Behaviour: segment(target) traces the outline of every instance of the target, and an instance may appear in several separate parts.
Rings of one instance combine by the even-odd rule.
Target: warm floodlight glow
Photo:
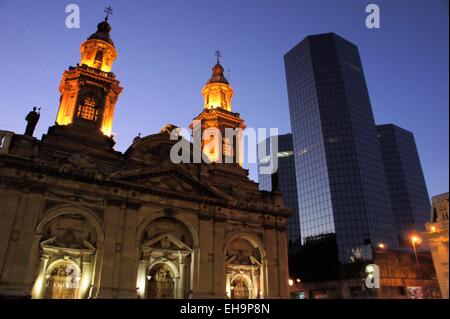
[[[202,94],[204,97],[204,108],[207,109],[221,108],[231,112],[231,101],[233,94],[233,89],[228,84],[220,83],[209,83],[202,89]]]
[[[415,235],[411,236],[411,239],[412,243],[416,244],[420,244],[421,240],[420,237],[419,237]]]

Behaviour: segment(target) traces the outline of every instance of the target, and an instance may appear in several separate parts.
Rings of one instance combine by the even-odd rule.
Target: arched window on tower
[[[103,51],[101,50],[97,50],[94,60],[94,62],[93,67],[97,68],[101,68],[103,60]]]
[[[79,105],[77,116],[80,118],[91,121],[97,121],[98,117],[98,111],[97,104],[95,98],[94,98],[90,96],[86,96],[80,106]]]

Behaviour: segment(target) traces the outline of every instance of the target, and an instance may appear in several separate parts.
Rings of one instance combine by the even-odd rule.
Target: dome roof
[[[180,140],[176,140],[171,140],[170,133],[166,132],[159,133],[150,135],[141,137],[142,136],[137,137],[133,140],[133,144],[129,147],[125,153],[128,158],[133,158],[140,161],[152,162],[156,164],[163,162],[172,162],[171,157],[171,149],[175,144],[180,142]],[[194,146],[188,140],[180,139],[187,145],[182,149],[189,148],[191,149],[190,155],[194,153],[191,148]]]
[[[107,17],[104,21],[100,22],[97,26],[97,31],[91,35],[88,39],[95,39],[102,40],[109,43],[113,46],[115,45],[110,37],[110,35],[111,27],[107,21]]]
[[[207,84],[212,83],[220,83],[229,84],[228,80],[225,77],[223,73],[224,72],[224,68],[222,66],[218,61],[215,66],[212,69],[213,73],[211,77],[207,82]]]

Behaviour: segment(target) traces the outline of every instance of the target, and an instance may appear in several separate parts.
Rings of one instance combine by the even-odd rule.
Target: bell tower
[[[221,51],[216,51],[217,62],[212,69],[212,75],[202,90],[202,94],[204,99],[204,110],[193,121],[189,126],[193,131],[194,138],[196,127],[201,128],[202,137],[201,148],[204,155],[208,158],[210,162],[236,163],[242,166],[242,131],[245,127],[244,120],[240,118],[240,114],[232,112],[231,102],[234,91],[224,75],[224,69],[220,63]],[[235,131],[232,136],[227,136],[227,131]],[[213,131],[220,132],[220,136],[215,136]]]
[[[56,124],[60,126],[75,126],[81,129],[92,132],[98,132],[107,137],[111,137],[115,106],[118,98],[122,91],[122,87],[119,86],[119,82],[111,71],[113,63],[117,56],[117,52],[113,42],[110,37],[111,27],[108,22],[109,15],[112,14],[112,10],[109,6],[106,10],[107,14],[104,20],[98,24],[97,31],[81,44],[80,48],[81,56],[80,63],[75,67],[70,67],[64,72],[59,89],[61,94],[59,108],[56,120]]]

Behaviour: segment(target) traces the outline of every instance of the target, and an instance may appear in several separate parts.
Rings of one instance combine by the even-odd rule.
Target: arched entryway
[[[175,299],[175,275],[173,271],[167,264],[162,263],[156,265],[149,270],[147,277],[147,285],[146,298],[153,299]]]
[[[103,243],[104,235],[101,225],[92,213],[77,207],[61,206],[46,213],[36,227],[36,246],[31,249],[39,249],[40,260],[31,294],[34,299],[46,298],[51,299],[81,299],[90,297],[94,283],[93,275],[95,271],[98,251],[97,245]]]
[[[266,291],[266,269],[265,252],[259,239],[252,234],[240,232],[230,236],[226,243],[224,250],[226,258],[226,293],[229,298],[236,299],[251,299],[264,298]]]
[[[191,276],[191,271],[193,268],[193,246],[195,246],[195,237],[188,226],[183,222],[172,216],[162,216],[152,220],[144,226],[140,232],[140,259],[137,277],[137,290],[139,298],[147,298],[166,299],[170,298],[181,299],[187,297],[192,285]]]

